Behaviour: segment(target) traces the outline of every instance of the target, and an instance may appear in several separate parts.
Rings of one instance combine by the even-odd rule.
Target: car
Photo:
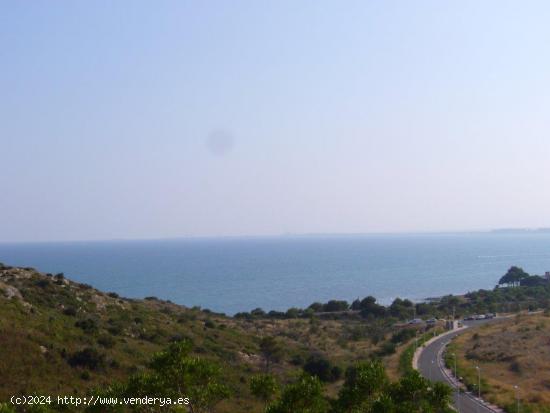
[[[492,313],[487,313],[489,314],[485,314],[485,319],[491,319],[495,317],[496,316]]]
[[[411,320],[407,323],[410,324],[418,324],[423,323],[423,320],[418,318],[416,318]]]
[[[475,318],[475,320],[482,320],[486,319],[486,316],[483,314],[479,314],[481,315],[476,315]]]
[[[428,320],[425,322],[428,324],[436,324],[437,320],[436,318],[432,318]]]
[[[475,320],[475,317],[473,316],[468,316],[464,318],[464,321],[468,321]]]

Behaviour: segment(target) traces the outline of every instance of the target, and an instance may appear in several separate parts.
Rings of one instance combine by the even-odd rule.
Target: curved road
[[[456,389],[456,385],[452,380],[444,371],[444,363],[441,356],[446,345],[456,336],[468,330],[469,329],[462,329],[435,340],[424,348],[418,360],[418,368],[421,374],[430,380],[444,382],[448,384],[455,390],[453,395],[455,408],[461,413],[491,413],[500,412],[500,410],[485,405],[480,401],[472,393],[464,393],[463,389],[459,395]],[[501,317],[490,320],[464,322],[464,326],[471,327],[488,322],[500,321]]]

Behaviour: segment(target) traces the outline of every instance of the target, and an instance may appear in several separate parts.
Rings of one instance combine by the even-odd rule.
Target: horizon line
[[[105,242],[160,241],[195,240],[222,239],[239,239],[262,238],[321,237],[351,237],[372,236],[395,235],[410,235],[477,234],[484,234],[493,233],[497,234],[524,233],[550,233],[550,227],[509,227],[507,228],[471,229],[457,230],[437,230],[395,231],[352,232],[316,232],[298,233],[288,232],[276,234],[252,234],[230,235],[190,235],[159,237],[147,237],[127,238],[123,237],[109,238],[83,239],[61,239],[39,240],[21,240],[17,241],[7,240],[0,240],[0,244],[37,244],[60,243],[84,243]]]

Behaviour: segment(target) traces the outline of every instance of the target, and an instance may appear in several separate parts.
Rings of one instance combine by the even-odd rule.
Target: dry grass
[[[550,318],[545,315],[528,315],[524,314],[508,320],[474,329],[462,335],[455,340],[449,352],[456,351],[458,358],[459,373],[471,384],[478,382],[475,366],[481,367],[482,391],[486,399],[509,410],[514,411],[515,392],[514,385],[520,386],[519,392],[524,411],[549,412],[550,400],[550,334]]]

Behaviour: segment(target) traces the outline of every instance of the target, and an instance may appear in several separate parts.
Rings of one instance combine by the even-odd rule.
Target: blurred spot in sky
[[[208,136],[206,142],[208,148],[211,153],[217,156],[223,156],[231,152],[234,146],[234,141],[233,137],[231,133],[222,129],[211,131],[211,133]]]

